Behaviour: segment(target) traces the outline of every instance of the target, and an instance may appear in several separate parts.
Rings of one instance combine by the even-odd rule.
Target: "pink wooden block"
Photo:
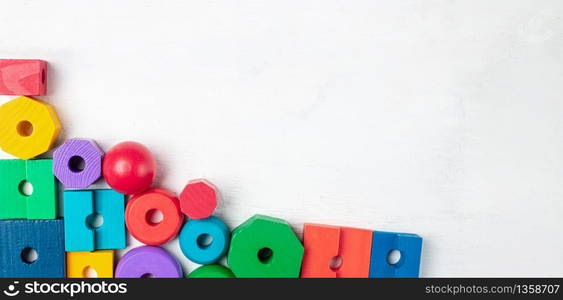
[[[204,179],[197,179],[195,180],[189,181],[179,196],[181,211],[191,219],[201,219],[210,217],[217,205],[217,189],[212,183]]]
[[[47,76],[47,62],[42,60],[20,59],[0,59],[0,95],[13,95],[36,96],[41,96],[46,94]]]

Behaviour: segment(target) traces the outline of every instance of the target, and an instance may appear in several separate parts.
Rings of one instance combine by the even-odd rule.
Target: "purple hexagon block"
[[[99,179],[102,173],[102,162],[104,153],[93,140],[87,139],[67,139],[65,143],[55,150],[53,157],[53,171],[55,175],[65,188],[77,188],[81,189],[86,188]]]

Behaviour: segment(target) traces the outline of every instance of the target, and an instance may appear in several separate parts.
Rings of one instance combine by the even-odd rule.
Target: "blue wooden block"
[[[418,278],[420,263],[423,239],[419,236],[415,234],[374,231],[373,234],[369,278]],[[388,263],[388,254],[394,250],[398,250],[401,255],[399,260],[394,264]]]
[[[180,243],[180,247],[185,256],[192,261],[199,264],[211,264],[216,262],[228,251],[230,240],[230,231],[224,222],[216,217],[212,216],[204,219],[190,220],[184,224],[179,237]],[[210,244],[203,244],[201,239],[204,235],[208,235],[211,239]]]
[[[64,211],[65,225],[64,229],[66,238],[65,241],[65,247],[66,251],[90,251],[106,249],[122,249],[126,247],[126,243],[125,220],[124,216],[125,200],[124,195],[112,190],[73,190],[64,192]],[[98,227],[94,227],[90,220],[95,214],[100,215],[103,219],[103,223]]]
[[[62,218],[55,220],[12,220],[0,221],[0,277],[5,278],[64,278],[65,274],[65,258],[64,245],[63,222]],[[24,253],[26,249],[34,249],[37,254],[37,258],[34,262],[25,261],[25,257]]]

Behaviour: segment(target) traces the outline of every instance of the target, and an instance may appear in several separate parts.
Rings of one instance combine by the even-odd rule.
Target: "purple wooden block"
[[[116,267],[115,278],[134,278],[149,277],[149,276],[157,278],[182,278],[182,270],[180,265],[173,256],[172,256],[165,250],[159,247],[153,246],[142,246],[133,249],[126,253],[121,259]]]
[[[53,157],[53,171],[55,175],[65,188],[77,188],[81,189],[86,188],[100,178],[102,171],[102,161],[104,153],[93,140],[85,139],[69,139],[55,151]]]

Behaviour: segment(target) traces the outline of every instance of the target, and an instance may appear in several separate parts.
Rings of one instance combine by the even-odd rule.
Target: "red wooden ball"
[[[129,195],[141,193],[150,187],[156,175],[156,161],[151,152],[142,144],[129,141],[120,143],[111,148],[106,154],[103,163],[103,175],[109,186],[118,192]]]

